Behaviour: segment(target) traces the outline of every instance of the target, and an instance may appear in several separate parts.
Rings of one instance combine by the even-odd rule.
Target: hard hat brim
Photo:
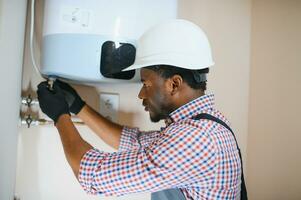
[[[123,71],[127,71],[139,69],[146,67],[158,65],[168,65],[178,67],[187,68],[193,70],[198,70],[207,68],[212,67],[215,63],[213,62],[205,64],[207,65],[202,65],[202,67],[198,67],[194,65],[189,66],[185,65],[186,66],[171,64],[172,63],[168,63],[160,62],[162,63],[155,62],[154,63],[142,64],[134,64],[122,70]]]

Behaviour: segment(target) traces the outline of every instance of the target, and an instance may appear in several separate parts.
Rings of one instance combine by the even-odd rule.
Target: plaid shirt
[[[119,150],[118,152],[110,153],[103,152],[96,149],[92,149],[85,153],[81,161],[78,179],[85,191],[90,194],[101,194],[106,196],[115,195],[121,195],[140,192],[153,192],[171,188],[180,188],[187,199],[238,199],[240,194],[241,172],[241,167],[240,160],[234,137],[230,131],[221,125],[212,121],[203,119],[199,120],[193,120],[192,118],[201,113],[207,113],[216,117],[229,124],[229,123],[221,113],[214,108],[214,96],[211,94],[202,96],[182,106],[170,114],[170,118],[166,120],[166,127],[161,129],[161,131],[143,132],[136,128],[123,127]]]

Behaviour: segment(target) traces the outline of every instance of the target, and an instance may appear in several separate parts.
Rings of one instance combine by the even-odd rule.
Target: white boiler
[[[139,37],[150,27],[165,20],[174,19],[177,17],[177,0],[45,0],[43,31],[42,58],[41,69],[42,74],[46,76],[51,76],[84,82],[113,82],[136,81],[139,79],[139,71],[120,72],[125,68],[132,64],[135,58],[136,44]]]

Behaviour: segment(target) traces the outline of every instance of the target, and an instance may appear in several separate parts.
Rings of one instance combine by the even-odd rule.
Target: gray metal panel
[[[186,199],[184,195],[180,189],[176,188],[171,188],[173,189],[168,189],[161,191],[156,192],[151,194],[151,200],[184,200]]]

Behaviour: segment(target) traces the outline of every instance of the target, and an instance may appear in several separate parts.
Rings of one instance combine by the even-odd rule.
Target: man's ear
[[[179,75],[175,75],[171,77],[169,81],[170,92],[172,92],[169,94],[174,95],[181,89],[183,82],[183,80],[181,76]]]

